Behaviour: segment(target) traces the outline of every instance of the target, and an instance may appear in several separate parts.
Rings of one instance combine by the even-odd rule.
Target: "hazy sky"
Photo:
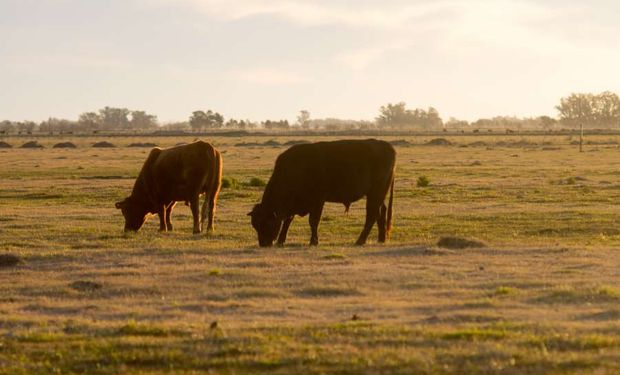
[[[96,110],[105,106],[121,106],[157,114],[162,121],[185,120],[196,109],[214,109],[229,117],[259,120],[286,118],[292,121],[301,109],[309,110],[313,118],[334,117],[356,119],[373,119],[381,105],[405,100],[409,107],[436,107],[445,121],[450,116],[468,120],[497,115],[556,115],[554,107],[561,97],[573,92],[620,91],[620,0],[577,1],[573,0],[432,0],[312,0],[0,0],[0,119],[41,121],[49,116],[76,119],[81,112]]]

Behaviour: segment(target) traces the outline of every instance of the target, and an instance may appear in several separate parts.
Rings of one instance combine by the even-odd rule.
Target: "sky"
[[[162,122],[187,120],[192,111],[212,109],[229,118],[258,120],[287,119],[293,122],[301,109],[310,111],[312,118],[375,119],[381,105],[403,101],[411,108],[436,107],[444,120],[453,117],[470,121],[500,115],[525,117],[557,114],[554,108],[562,97],[574,92],[620,91],[620,2],[613,0],[444,0],[0,0],[0,119],[41,121],[50,117],[77,119],[80,113],[97,110],[105,106],[124,107],[156,114]]]

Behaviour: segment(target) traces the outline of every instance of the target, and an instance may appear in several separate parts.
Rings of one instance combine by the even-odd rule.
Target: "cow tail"
[[[212,200],[214,205],[221,188],[221,184],[223,168],[222,158],[220,152],[214,149],[215,153],[215,161],[213,178],[212,185],[213,189],[211,193],[213,197]]]
[[[220,152],[214,149],[214,160],[212,180],[210,182],[210,186],[209,197],[207,197],[209,200],[209,204],[213,209],[215,211],[217,200],[221,187],[222,172],[223,166],[221,154]]]
[[[389,238],[392,227],[393,205],[393,201],[394,183],[395,179],[393,175],[390,189],[390,193],[387,212],[386,229],[386,238]]]

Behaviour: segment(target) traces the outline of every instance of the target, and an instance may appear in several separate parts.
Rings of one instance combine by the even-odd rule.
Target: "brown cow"
[[[183,201],[190,206],[193,217],[193,233],[199,233],[208,213],[207,231],[212,231],[217,198],[220,190],[222,170],[222,159],[220,153],[208,143],[200,141],[189,144],[165,149],[156,148],[152,149],[135,183],[131,195],[122,201],[116,203],[116,208],[121,209],[125,220],[125,231],[137,231],[141,228],[149,214],[158,214],[160,219],[160,231],[172,230],[171,213],[177,201]],[[205,197],[199,223],[199,196],[204,193]]]
[[[318,227],[323,208],[325,202],[343,203],[347,211],[350,204],[366,196],[366,222],[356,244],[363,246],[373,225],[378,221],[378,242],[385,242],[391,229],[395,156],[395,151],[391,145],[386,142],[373,139],[366,140],[346,140],[294,145],[277,157],[273,173],[265,189],[261,203],[257,204],[250,213],[252,225],[257,232],[260,246],[271,246],[277,235],[279,246],[285,242],[288,230],[294,215],[304,216],[308,214],[311,231],[310,245],[318,245]],[[384,202],[388,189],[390,193],[389,203],[387,207]]]

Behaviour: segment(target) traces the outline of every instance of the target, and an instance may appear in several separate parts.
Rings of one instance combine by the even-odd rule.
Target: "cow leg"
[[[210,193],[206,192],[205,197],[201,210],[201,219],[200,221],[202,226],[204,227],[204,223],[207,218],[207,213],[209,209],[209,194]],[[209,225],[207,225],[207,229],[208,231],[210,230]]]
[[[386,232],[387,212],[387,208],[385,204],[383,204],[385,203],[381,204],[379,216],[377,221],[378,231],[378,242],[383,244],[386,240]]]
[[[212,232],[214,229],[214,219],[216,208],[218,190],[217,189],[213,191],[204,199],[208,198],[209,202],[208,217],[208,221],[207,230]]]
[[[324,202],[321,202],[318,206],[310,211],[309,216],[309,222],[311,229],[311,233],[310,246],[318,246],[318,228],[320,220],[322,213]]]
[[[193,233],[198,235],[201,231],[201,227],[199,219],[199,209],[200,211],[199,202],[199,196],[197,193],[196,195],[192,197],[189,201],[190,208],[192,212],[193,220]]]
[[[171,221],[171,217],[172,211],[176,204],[176,202],[174,201],[170,203],[166,209],[166,226],[168,231],[172,231],[173,229],[173,227]]]
[[[287,235],[288,230],[291,223],[293,221],[294,215],[287,218],[283,221],[283,224],[277,241],[277,245],[281,246],[285,243]]]
[[[379,203],[374,199],[367,197],[366,206],[366,219],[364,227],[357,241],[356,240],[356,245],[364,245],[369,234],[379,215],[380,211],[380,207],[381,203]]]
[[[160,221],[160,226],[159,231],[166,231],[166,207],[165,205],[160,207],[157,213],[159,217]]]

